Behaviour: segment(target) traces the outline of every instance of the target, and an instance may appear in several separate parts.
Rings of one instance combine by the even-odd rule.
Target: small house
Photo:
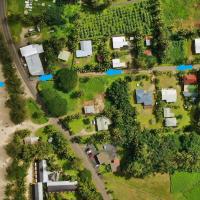
[[[200,54],[200,38],[196,38],[198,39],[195,39],[195,52],[196,54]]]
[[[162,100],[166,101],[168,103],[176,102],[177,100],[177,93],[176,89],[168,88],[167,89],[163,89],[161,90],[162,96]]]
[[[165,118],[165,126],[168,127],[176,127],[177,126],[177,122],[176,118]]]
[[[113,161],[117,155],[117,150],[116,149],[113,145],[109,144],[105,144],[103,147],[104,151],[109,155],[111,161]]]
[[[146,108],[147,107],[152,107],[153,103],[153,97],[152,92],[147,92],[141,89],[137,89],[136,92],[136,100],[138,104],[144,104],[142,105]]]
[[[121,62],[120,59],[112,59],[112,64],[113,68],[125,68],[126,67],[126,63],[125,62]]]
[[[97,131],[103,131],[108,130],[108,128],[111,123],[110,119],[109,119],[106,117],[100,117],[96,118]]]
[[[118,49],[128,46],[128,42],[126,40],[125,36],[121,36],[117,37],[112,37],[113,49]]]
[[[189,75],[185,75],[183,78],[184,85],[193,85],[198,84],[198,80],[197,75],[193,74],[188,74]]]
[[[164,118],[169,118],[174,117],[174,113],[172,113],[170,108],[164,108]]]
[[[80,58],[83,57],[91,56],[92,54],[92,41],[90,40],[86,40],[88,41],[80,41],[80,50],[76,50],[76,57]]]
[[[60,52],[58,56],[58,60],[59,59],[63,61],[68,61],[68,60],[70,56],[70,52],[65,50],[64,50],[60,51]]]
[[[87,105],[89,106],[84,106],[84,113],[87,114],[95,114],[95,109],[94,105]]]

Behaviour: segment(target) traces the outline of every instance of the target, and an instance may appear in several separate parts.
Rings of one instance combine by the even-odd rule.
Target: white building
[[[126,63],[125,62],[121,62],[120,59],[112,59],[112,64],[113,68],[125,68],[126,67]]]
[[[82,57],[86,57],[92,55],[92,41],[90,40],[86,40],[88,41],[80,41],[80,50],[76,50],[76,57],[80,58]]]
[[[163,89],[161,90],[162,96],[162,100],[164,100],[169,103],[174,102],[176,102],[177,98],[177,93],[176,89],[172,89],[170,88],[168,89]]]
[[[195,40],[195,53],[198,54],[200,53],[200,38],[196,39]]]
[[[96,119],[97,129],[99,131],[108,130],[108,128],[111,123],[110,119],[109,119],[106,117],[99,117]]]
[[[65,61],[67,61],[68,60],[70,56],[70,52],[65,50],[64,50],[60,51],[60,52],[58,56],[58,59]]]
[[[128,46],[128,42],[127,42],[125,37],[123,36],[119,37],[112,37],[113,47],[113,49],[119,49],[123,47]]]
[[[168,127],[176,127],[177,126],[177,122],[176,118],[165,118],[165,126]]]
[[[32,45],[30,45],[20,48],[21,55],[25,58],[30,74],[34,76],[43,75],[44,73],[43,67],[40,59],[39,54],[44,52],[43,47],[42,45],[34,44]]]

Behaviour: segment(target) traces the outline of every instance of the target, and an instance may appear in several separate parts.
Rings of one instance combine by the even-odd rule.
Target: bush
[[[69,69],[65,68],[60,70],[59,70],[56,75],[55,80],[56,86],[64,92],[69,92],[75,88],[77,84],[78,80],[78,76],[76,71]]]

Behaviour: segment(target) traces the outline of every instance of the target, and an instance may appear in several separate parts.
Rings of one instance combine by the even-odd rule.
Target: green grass
[[[171,191],[175,200],[198,200],[200,195],[200,173],[192,173],[182,172],[178,172],[172,175],[171,176]]]
[[[167,174],[161,175],[159,173],[159,175],[147,177],[143,179],[138,179],[134,178],[126,179],[124,177],[120,177],[110,173],[104,175],[104,179],[106,183],[106,187],[114,192],[113,194],[114,198],[116,198],[122,200],[172,200],[172,198],[170,192],[170,180],[168,175]]]
[[[35,101],[31,99],[28,99],[26,102],[26,107],[28,116],[31,120],[34,123],[39,124],[43,124],[47,122],[48,122],[48,120],[44,113]],[[33,116],[36,115],[35,117]]]
[[[8,4],[7,2],[8,8],[8,14],[22,14],[24,10],[24,4],[25,0],[7,0]]]

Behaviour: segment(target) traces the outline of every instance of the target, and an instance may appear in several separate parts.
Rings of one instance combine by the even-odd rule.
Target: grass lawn
[[[169,175],[166,174],[162,175],[158,174],[154,176],[147,177],[143,179],[135,179],[137,178],[125,179],[124,177],[120,177],[110,173],[104,175],[104,179],[106,183],[106,187],[114,192],[113,194],[114,198],[116,198],[122,200],[172,200],[172,198],[170,192],[170,180]]]
[[[31,120],[34,123],[39,124],[43,124],[47,122],[48,122],[48,120],[46,116],[45,115],[45,114],[34,100],[30,99],[29,98],[26,102],[26,108],[28,116]]]
[[[79,119],[74,120],[70,122],[69,121],[69,126],[74,134],[78,134],[82,133],[84,136],[84,133],[91,133],[95,132],[95,127],[92,123],[93,119],[94,121],[94,116],[88,116],[90,117],[86,117],[90,120],[90,124],[85,124],[83,121],[83,119],[87,119],[82,117]]]
[[[174,198],[172,199],[177,200],[199,200],[200,194],[200,173],[192,173],[182,172],[178,172],[172,175],[171,176],[171,191],[173,195]]]

